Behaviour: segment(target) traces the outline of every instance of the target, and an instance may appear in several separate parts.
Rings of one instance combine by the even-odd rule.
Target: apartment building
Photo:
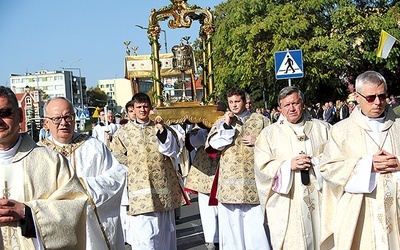
[[[97,85],[100,89],[106,93],[107,99],[108,109],[112,110],[115,113],[123,113],[125,105],[132,97],[132,93],[130,80],[123,78],[116,78],[114,79],[99,80]],[[152,86],[152,82],[149,80],[145,81],[144,79],[140,81],[140,90],[143,92],[148,92]]]
[[[81,104],[87,103],[86,86],[86,78],[84,77],[74,75],[74,71],[66,70],[59,71],[57,70],[42,70],[35,73],[26,73],[21,75],[17,74],[10,74],[10,84],[11,88],[16,94],[25,92],[26,88],[40,90],[41,98],[64,97],[70,100],[74,106],[80,107],[84,105]]]

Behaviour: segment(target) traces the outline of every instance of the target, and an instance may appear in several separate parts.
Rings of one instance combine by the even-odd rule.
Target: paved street
[[[190,195],[191,199],[191,205],[181,207],[181,217],[176,221],[178,250],[185,250],[189,249],[194,250],[207,250],[206,246],[205,246],[202,228],[200,218],[197,200],[197,195]],[[131,249],[128,245],[125,250],[129,250]]]
[[[191,205],[181,207],[181,215],[180,219],[176,221],[177,227],[177,234],[178,250],[184,250],[188,249],[199,250],[208,250],[205,246],[203,232],[199,214],[198,203],[197,195],[190,195],[191,199]]]

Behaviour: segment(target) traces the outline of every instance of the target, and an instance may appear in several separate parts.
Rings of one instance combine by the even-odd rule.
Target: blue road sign
[[[281,79],[302,78],[304,75],[303,64],[302,51],[300,50],[288,50],[286,51],[282,51],[276,52],[274,53],[275,65],[275,74],[277,80]]]

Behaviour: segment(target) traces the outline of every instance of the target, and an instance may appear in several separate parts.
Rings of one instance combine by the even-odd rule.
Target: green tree
[[[87,101],[89,106],[98,107],[104,107],[107,102],[107,96],[105,92],[103,91],[98,87],[92,87],[87,90]]]
[[[215,68],[216,91],[224,93],[226,89],[232,86],[240,86],[253,95],[257,106],[263,102],[262,89],[267,88],[269,103],[275,106],[278,91],[288,84],[287,80],[275,80],[274,52],[300,48],[303,52],[304,78],[292,79],[292,83],[302,89],[305,93],[309,102],[335,100],[347,96],[347,83],[353,83],[358,74],[369,69],[379,71],[388,79],[389,91],[393,94],[400,94],[400,87],[394,86],[400,77],[400,49],[395,45],[387,59],[376,58],[376,55],[381,28],[385,30],[395,37],[400,38],[400,3],[392,0],[373,1],[369,0],[311,0],[307,1],[299,0],[229,0],[217,6],[215,10],[216,22],[216,31],[213,37],[213,52]]]

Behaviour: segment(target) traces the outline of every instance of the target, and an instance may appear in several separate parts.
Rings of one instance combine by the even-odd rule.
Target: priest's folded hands
[[[384,150],[381,150],[374,154],[372,160],[372,171],[375,172],[383,174],[389,173],[400,170],[400,166],[398,158],[394,155]]]
[[[303,154],[299,154],[299,155],[291,159],[291,169],[294,170],[307,170],[312,167],[311,157],[309,155]]]
[[[7,199],[1,198],[0,201],[0,226],[8,225],[11,222],[15,222],[20,221],[20,220],[25,218],[25,204],[11,199]]]

